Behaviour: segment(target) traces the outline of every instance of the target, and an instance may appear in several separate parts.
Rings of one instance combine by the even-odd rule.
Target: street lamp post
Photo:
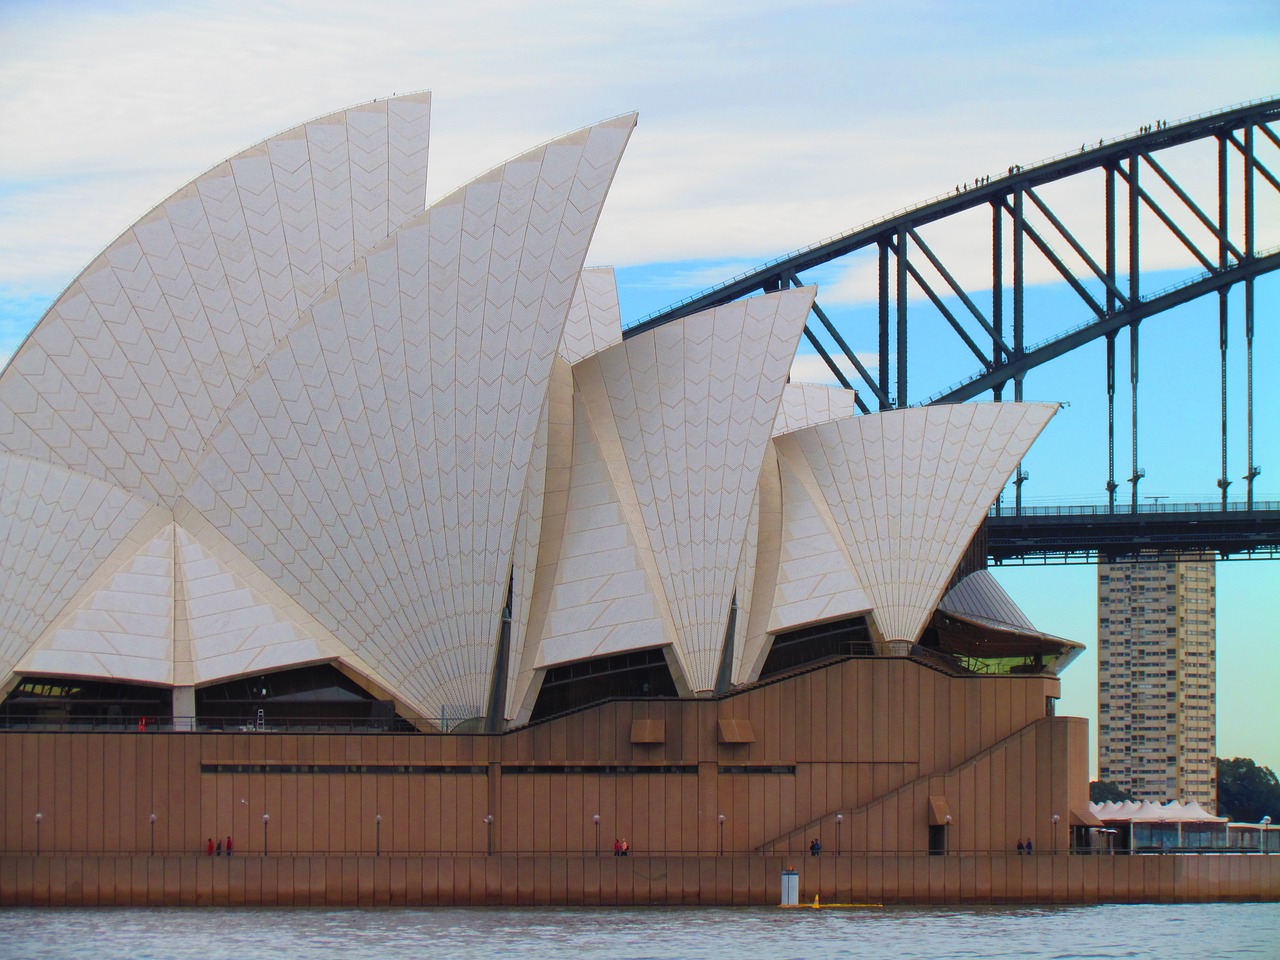
[[[150,829],[150,854],[154,857],[155,847],[155,834],[156,814],[152,812],[149,817]]]
[[[375,815],[375,834],[376,856],[380,856],[381,850],[380,836],[382,817],[380,813]]]
[[[836,832],[836,854],[839,855],[841,851],[841,827],[844,819],[843,814],[838,814],[835,816]]]
[[[1051,815],[1052,835],[1052,852],[1056,855],[1058,848],[1058,825],[1060,821],[1060,815],[1056,812]]]
[[[43,817],[41,812],[37,812],[34,817],[36,828],[36,855],[40,854],[41,845],[40,843],[41,825]]]
[[[270,819],[270,814],[264,812],[262,816],[263,830],[263,856],[267,856],[268,846],[268,826]]]
[[[487,855],[491,856],[493,853],[492,829],[494,818],[492,814],[487,814],[483,821],[486,825],[487,843]]]
[[[719,854],[717,855],[723,856],[724,850],[724,828],[726,818],[724,814],[719,814],[717,820],[718,820],[719,834]]]
[[[600,854],[600,832],[601,818],[599,814],[593,814],[592,821],[594,825],[595,839],[595,854],[598,858]]]

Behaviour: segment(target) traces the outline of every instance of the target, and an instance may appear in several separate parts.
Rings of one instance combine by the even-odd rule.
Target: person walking
[[[226,839],[226,850],[227,856],[232,856],[233,852],[233,847],[232,838],[229,834]]]

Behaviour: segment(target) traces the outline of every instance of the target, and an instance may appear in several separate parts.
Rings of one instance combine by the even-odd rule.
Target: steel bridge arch
[[[631,324],[623,335],[629,337],[676,319],[746,296],[801,284],[800,274],[870,247],[877,250],[878,370],[869,370],[817,301],[804,335],[841,385],[852,390],[858,377],[880,410],[917,404],[962,402],[989,391],[999,400],[1010,381],[1017,401],[1027,372],[1101,337],[1107,341],[1110,466],[1107,489],[1113,507],[1116,492],[1114,444],[1115,340],[1120,331],[1129,330],[1133,423],[1132,502],[1138,503],[1137,429],[1138,331],[1143,320],[1209,294],[1219,294],[1223,421],[1222,500],[1227,500],[1226,413],[1227,294],[1236,284],[1244,284],[1245,337],[1248,354],[1248,502],[1253,503],[1253,481],[1260,472],[1253,460],[1253,387],[1254,279],[1280,268],[1280,248],[1257,249],[1257,193],[1268,188],[1280,198],[1280,176],[1257,155],[1259,145],[1270,155],[1280,150],[1280,137],[1271,126],[1280,118],[1280,98],[1269,97],[1169,124],[1158,120],[1122,137],[1085,144],[1073,151],[1030,166],[1011,165],[1005,176],[981,177],[951,192],[770,262]],[[909,288],[921,292],[979,364],[979,370],[954,386],[923,399],[908,396],[907,357]],[[920,233],[921,228],[983,207],[991,211],[989,309],[978,306],[982,296],[963,286]],[[1083,302],[1090,320],[1031,346],[1025,344],[1025,268],[1029,254],[1038,254]],[[1105,175],[1105,237],[1101,250],[1091,250],[1070,231],[1039,189],[1097,170]],[[1200,274],[1154,294],[1144,293],[1141,240],[1154,230],[1165,243],[1171,238],[1203,269]],[[1163,151],[1204,141],[1217,145],[1216,196],[1200,203],[1157,157]],[[1232,231],[1230,186],[1232,159],[1240,164],[1241,228]],[[1004,276],[1005,259],[1012,258],[1012,277]],[[837,357],[857,374],[846,374]],[[1165,200],[1152,194],[1153,181]],[[872,409],[859,397],[860,411]]]

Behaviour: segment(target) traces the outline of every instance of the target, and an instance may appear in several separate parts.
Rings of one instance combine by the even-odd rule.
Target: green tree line
[[[1248,758],[1217,758],[1217,814],[1235,822],[1250,823],[1260,822],[1264,816],[1270,816],[1275,822],[1280,822],[1280,780],[1269,767],[1263,766]],[[1090,784],[1090,801],[1097,803],[1109,801],[1117,802],[1139,799],[1118,784],[1110,781],[1095,781]]]

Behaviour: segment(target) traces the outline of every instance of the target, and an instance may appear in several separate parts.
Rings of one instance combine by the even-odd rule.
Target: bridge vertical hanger
[[[1003,213],[1001,205],[998,201],[992,201],[992,333],[991,362],[988,369],[993,372],[1007,361],[1001,353],[1003,335],[1003,238],[1002,223]],[[992,388],[992,401],[1001,402],[1005,381],[997,381]],[[1003,487],[994,504],[994,511],[997,516],[1002,513],[1004,492]]]
[[[1106,486],[1108,497],[1108,513],[1115,513],[1115,495],[1119,485],[1115,481],[1115,433],[1116,351],[1116,332],[1111,332],[1106,337],[1106,377],[1108,440],[1108,480]]]
[[[1116,278],[1116,170],[1113,162],[1106,165],[1105,188],[1105,229],[1107,290],[1106,305],[1107,317],[1113,316],[1117,308]],[[1115,365],[1116,331],[1112,330],[1106,336],[1106,372],[1108,443],[1108,478],[1106,486],[1108,498],[1108,513],[1115,513],[1115,495],[1119,485],[1115,481],[1115,396],[1116,386]]]
[[[902,409],[908,406],[907,324],[908,232],[909,224],[903,224],[898,229],[896,241],[897,249],[896,292],[896,366],[897,370],[896,383],[896,407]]]
[[[1231,482],[1228,475],[1228,375],[1229,287],[1224,287],[1218,292],[1219,308],[1220,343],[1221,435],[1221,474],[1217,484],[1220,489],[1223,510],[1227,509],[1228,488]],[[1228,266],[1228,172],[1227,139],[1220,135],[1218,139],[1218,207],[1219,269],[1226,270]]]
[[[1136,154],[1128,159],[1128,177],[1129,257],[1129,301],[1131,309],[1140,302],[1140,253],[1139,242],[1140,200],[1138,179],[1139,167],[1139,158]],[[1131,485],[1131,508],[1136,514],[1138,503],[1138,483],[1146,474],[1138,465],[1138,433],[1139,319],[1134,319],[1130,324],[1131,437],[1132,473],[1129,481]]]
[[[1019,185],[1014,192],[1013,221],[1013,314],[1014,338],[1013,351],[1015,363],[1022,361],[1024,350],[1024,233],[1024,190]],[[1020,459],[1015,474],[1015,514],[1022,515],[1022,486],[1029,477]],[[1023,372],[1019,370],[1014,373],[1014,402],[1023,402]]]
[[[1247,372],[1247,447],[1248,471],[1245,476],[1247,509],[1253,511],[1253,482],[1261,472],[1254,461],[1253,430],[1253,348],[1254,326],[1254,281],[1250,276],[1245,282],[1245,325]],[[1254,213],[1254,129],[1252,125],[1245,125],[1244,175],[1243,180],[1245,235],[1245,260],[1252,262],[1254,258],[1255,224]]]
[[[997,201],[992,201],[992,332],[991,362],[988,368],[993,371],[1004,365],[1005,360],[1002,355],[1003,341],[1003,259],[1002,212],[1001,204]],[[1001,401],[1005,381],[999,381],[992,388],[993,400],[997,402]]]
[[[879,381],[881,381],[881,410],[889,410],[893,405],[890,401],[890,385],[888,385],[888,237],[882,237],[878,244],[879,251],[879,342],[876,346],[879,350]]]

